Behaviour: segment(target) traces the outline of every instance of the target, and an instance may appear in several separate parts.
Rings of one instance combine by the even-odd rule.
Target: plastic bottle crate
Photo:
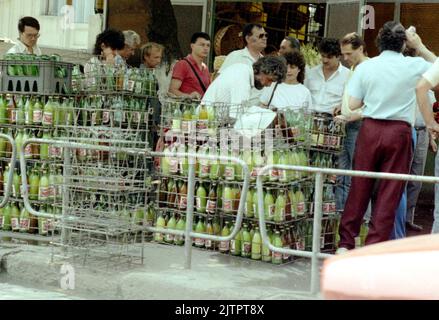
[[[73,64],[64,62],[54,61],[32,61],[10,60],[0,60],[0,90],[3,92],[18,92],[40,94],[70,94],[72,91],[71,85],[72,77]],[[16,72],[19,65],[20,72]]]

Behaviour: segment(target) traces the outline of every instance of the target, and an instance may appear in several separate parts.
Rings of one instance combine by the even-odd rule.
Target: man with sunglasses
[[[263,57],[262,53],[267,46],[267,41],[268,35],[264,29],[262,25],[258,24],[250,23],[244,26],[242,33],[242,38],[244,42],[245,46],[243,49],[233,51],[228,54],[218,73],[220,74],[230,66],[239,63],[246,64],[250,67],[259,59]],[[259,103],[259,98],[261,94],[261,90],[254,88],[251,93],[250,101],[256,105],[260,104]]]
[[[41,49],[37,45],[37,41],[40,36],[39,32],[40,28],[39,22],[34,17],[27,16],[20,19],[18,23],[19,38],[18,39],[19,41],[12,47],[8,50],[8,54],[12,53],[13,54],[17,53],[26,54],[30,54],[41,55]]]

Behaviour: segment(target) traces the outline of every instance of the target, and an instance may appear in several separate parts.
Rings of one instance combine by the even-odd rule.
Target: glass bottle
[[[205,234],[206,232],[205,227],[203,221],[204,220],[200,217],[198,220],[198,222],[196,225],[195,232],[198,233]],[[205,245],[205,240],[202,238],[195,238],[195,246],[201,248],[203,248]]]
[[[42,125],[46,127],[52,127],[53,125],[54,109],[53,98],[51,97],[50,96],[46,104],[45,105],[43,110]]]
[[[219,247],[219,251],[222,253],[228,253],[230,249],[230,241],[220,241]],[[221,232],[221,236],[223,236],[224,237],[229,235],[230,233],[229,225],[229,221],[226,221],[224,226]]]
[[[275,247],[282,248],[283,246],[283,245],[280,233],[278,230],[276,230],[273,239],[273,244]],[[282,253],[272,251],[272,263],[275,264],[281,264],[282,262]]]
[[[241,255],[242,243],[242,228],[237,234],[234,239],[230,240],[230,252],[232,255],[239,256]]]
[[[38,97],[36,100],[35,104],[33,106],[33,110],[32,121],[34,125],[38,125],[41,124],[43,115],[43,106],[42,106],[40,98]]]
[[[217,204],[217,187],[216,183],[213,183],[211,186],[208,197],[206,208],[206,212],[209,213],[213,214],[216,212]]]
[[[264,209],[265,217],[266,221],[272,221],[274,217],[275,211],[275,205],[274,198],[272,194],[272,192],[270,188],[267,188],[264,198]]]
[[[247,224],[243,224],[242,239],[242,245],[241,252],[241,256],[244,257],[248,258],[251,257],[251,243],[252,241],[250,233],[248,230],[248,228]]]
[[[251,250],[251,259],[256,260],[261,260],[262,254],[262,240],[261,235],[259,229],[259,227],[255,227],[255,232],[252,239]]]
[[[172,216],[167,223],[166,229],[171,230],[175,230],[177,222],[176,223],[175,213],[173,213]],[[174,235],[172,234],[166,234],[165,237],[165,242],[170,244],[174,243]]]
[[[176,230],[183,231],[185,231],[186,224],[184,216],[181,216],[177,223],[176,228]],[[176,235],[174,238],[174,243],[177,245],[183,245],[184,243],[184,236],[182,235]]]

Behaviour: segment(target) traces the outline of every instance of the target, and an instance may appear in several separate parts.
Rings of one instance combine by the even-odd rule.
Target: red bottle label
[[[182,196],[180,197],[180,201],[179,205],[180,209],[186,209],[187,207],[187,198],[186,196]]]
[[[20,226],[19,223],[19,219],[17,218],[11,218],[11,224],[12,230],[18,230]]]
[[[222,252],[226,252],[229,251],[230,242],[228,241],[221,241],[219,246],[219,250]]]
[[[225,211],[232,211],[233,209],[233,200],[224,200],[223,205],[224,212]]]
[[[43,115],[43,124],[50,125],[52,125],[53,121],[53,115],[52,113],[44,112]]]
[[[21,219],[20,220],[20,228],[23,230],[29,230],[30,226],[30,219],[23,218]]]
[[[207,212],[211,213],[215,213],[216,207],[216,201],[208,200],[207,203]]]

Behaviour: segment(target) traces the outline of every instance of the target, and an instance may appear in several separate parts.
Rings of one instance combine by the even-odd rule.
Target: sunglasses
[[[259,35],[258,38],[261,39],[265,37],[266,38],[268,38],[268,33],[263,33]]]

